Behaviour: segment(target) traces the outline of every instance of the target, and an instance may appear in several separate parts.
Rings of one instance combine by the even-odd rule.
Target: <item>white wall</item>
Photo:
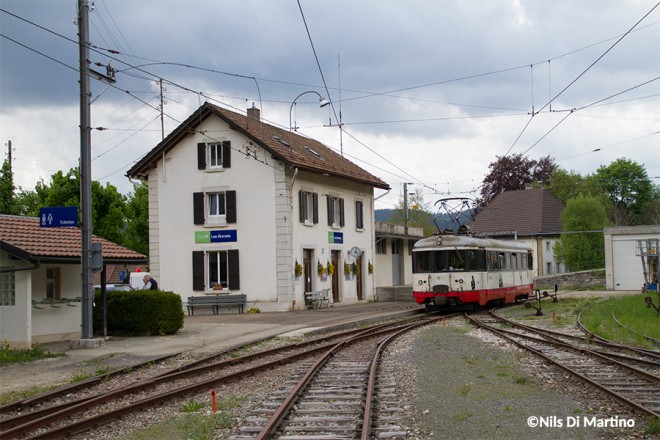
[[[373,191],[372,187],[336,178],[325,177],[306,172],[299,172],[295,181],[293,189],[294,208],[291,214],[293,221],[293,259],[302,264],[304,248],[313,250],[313,263],[312,290],[332,289],[332,277],[323,280],[315,271],[318,260],[325,266],[331,258],[331,251],[335,250],[340,252],[339,264],[335,269],[339,274],[339,300],[346,304],[358,302],[357,277],[344,275],[344,263],[353,264],[356,259],[347,253],[351,248],[356,247],[363,250],[361,272],[363,300],[375,300],[374,275],[368,273],[368,262],[374,264],[373,223]],[[300,190],[318,193],[318,224],[306,225],[299,221],[298,192]],[[327,216],[327,194],[344,199],[344,210],[345,226],[340,228],[334,228],[328,225]],[[304,281],[300,278],[294,286],[297,309],[304,303]],[[364,228],[359,231],[356,227],[356,201],[363,201],[363,210]],[[329,232],[339,232],[343,234],[343,243],[329,243]]]
[[[36,343],[40,343],[67,340],[74,338],[80,338],[82,334],[81,328],[82,322],[82,303],[76,303],[75,307],[64,304],[58,304],[56,308],[48,305],[39,305],[40,309],[32,308],[32,340]],[[38,270],[32,271],[32,299],[39,301],[46,297],[46,270],[50,268],[60,268],[60,296],[70,298],[80,297],[82,295],[81,270],[80,265],[43,265]]]
[[[160,289],[177,292],[185,300],[189,296],[202,293],[192,291],[192,251],[205,251],[239,249],[241,290],[231,293],[246,293],[251,301],[276,301],[275,256],[275,198],[273,180],[273,166],[277,166],[276,162],[260,148],[250,145],[256,152],[258,160],[247,158],[239,152],[249,142],[243,136],[227,127],[221,120],[211,117],[198,128],[212,134],[213,140],[198,133],[189,136],[166,155],[164,173],[162,159],[158,162],[158,166],[150,175],[150,197],[152,187],[157,186],[158,200],[150,200],[150,206],[157,211],[158,223],[153,223],[150,215],[150,231],[157,227],[158,233],[150,233],[151,240],[156,242],[150,244],[150,270],[159,283]],[[193,220],[193,193],[208,190],[237,190],[237,223],[222,225],[194,225]],[[231,140],[231,167],[221,171],[197,170],[197,142]],[[195,243],[195,230],[237,230],[237,241],[232,243]],[[157,260],[151,257],[157,249]]]
[[[65,340],[80,337],[82,319],[81,302],[74,306],[59,303],[56,308],[45,304],[39,304],[37,308],[32,307],[32,300],[39,302],[46,297],[46,270],[50,268],[59,268],[60,274],[60,291],[62,297],[72,297],[81,296],[81,269],[79,265],[49,265],[45,264],[36,269],[15,272],[15,282],[16,302],[14,306],[0,306],[0,340],[6,340],[15,347],[29,347],[33,344]],[[28,266],[22,262],[7,259],[6,254],[2,253],[2,266]]]

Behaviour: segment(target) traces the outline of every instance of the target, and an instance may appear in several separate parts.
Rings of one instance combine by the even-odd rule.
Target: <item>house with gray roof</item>
[[[322,143],[293,131],[265,123],[254,105],[245,115],[206,102],[126,172],[128,178],[148,180],[150,272],[168,289],[185,297],[229,293],[245,293],[249,308],[257,308],[261,311],[284,311],[305,308],[305,292],[326,292],[332,303],[374,300],[375,291],[373,275],[367,269],[374,261],[374,189],[389,189],[389,185]]]
[[[560,216],[564,208],[563,204],[547,190],[542,188],[536,189],[529,188],[524,190],[503,192],[499,194],[482,210],[475,217],[470,226],[473,234],[488,236],[496,238],[521,241],[532,247],[534,258],[534,276],[549,275],[566,272],[564,265],[556,262],[554,258],[553,246],[559,239],[563,229]]]

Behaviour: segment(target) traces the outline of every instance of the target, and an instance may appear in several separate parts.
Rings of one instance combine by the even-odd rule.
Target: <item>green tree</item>
[[[608,165],[599,167],[596,173],[596,177],[600,182],[603,189],[608,195],[612,204],[609,214],[611,221],[616,225],[636,225],[642,223],[647,209],[651,205],[654,198],[654,186],[648,176],[644,166],[624,158],[620,158]]]
[[[595,176],[591,175],[583,176],[573,171],[567,171],[561,168],[557,167],[552,172],[549,183],[545,187],[560,201],[565,205],[569,199],[577,197],[579,195],[587,195],[599,198],[605,206],[609,203],[607,195],[602,188],[600,182]]]
[[[149,255],[149,242],[148,205],[148,184],[144,181],[139,184],[134,186],[134,191],[127,196],[126,213],[127,222],[125,232],[125,237],[124,245],[129,248],[145,255]]]
[[[5,160],[0,170],[0,214],[16,214],[15,196],[14,192],[15,188],[13,181],[13,173],[9,161]]]
[[[410,194],[408,198],[408,226],[411,227],[423,228],[424,235],[428,236],[435,232],[436,228],[433,222],[433,215],[427,203],[425,203],[421,188],[416,188],[414,193]],[[403,196],[397,206],[392,212],[388,222],[394,224],[401,225],[405,225],[405,213]]]
[[[603,268],[605,263],[604,256],[604,237],[602,232],[587,232],[599,230],[608,225],[607,215],[604,207],[596,197],[583,195],[568,200],[561,217],[564,232],[554,247],[554,254],[557,261],[566,265],[569,270],[576,271]]]

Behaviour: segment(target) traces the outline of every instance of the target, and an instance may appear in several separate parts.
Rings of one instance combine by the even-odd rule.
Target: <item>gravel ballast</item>
[[[618,439],[643,438],[643,419],[634,416],[627,409],[605,397],[565,373],[545,365],[537,359],[485,332],[473,328],[460,319],[447,321],[446,326],[436,325],[423,328],[399,340],[390,350],[396,364],[400,366],[398,381],[401,392],[409,403],[411,434],[408,438],[481,439]],[[634,422],[634,427],[621,428],[585,426],[585,423],[602,423],[606,419],[611,423],[618,418]],[[550,426],[540,427],[528,426],[541,419]]]

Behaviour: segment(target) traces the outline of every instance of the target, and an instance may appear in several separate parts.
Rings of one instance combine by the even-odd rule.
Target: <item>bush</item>
[[[106,292],[107,308],[107,330],[109,335],[125,335],[142,336],[174,334],[183,327],[184,315],[181,298],[178,294],[172,292],[144,290],[136,291],[114,291]],[[94,329],[100,334],[101,322],[101,298],[100,291],[96,290],[93,313]]]

